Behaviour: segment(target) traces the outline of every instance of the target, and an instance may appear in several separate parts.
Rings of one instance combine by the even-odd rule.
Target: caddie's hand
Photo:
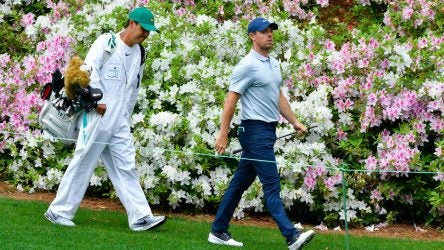
[[[227,146],[228,142],[228,135],[221,133],[220,132],[216,139],[215,148],[216,152],[219,154],[225,153],[224,152]]]
[[[106,110],[107,109],[106,104],[98,104],[96,110],[96,112],[102,116],[105,114]]]
[[[306,126],[299,122],[296,122],[293,126],[296,131],[297,131],[298,135],[301,135],[307,133],[307,129]]]

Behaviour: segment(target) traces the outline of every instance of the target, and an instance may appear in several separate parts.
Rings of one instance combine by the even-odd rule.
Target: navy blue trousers
[[[270,123],[254,120],[243,120],[238,130],[239,141],[243,150],[240,162],[228,187],[221,201],[214,221],[212,225],[212,232],[220,233],[228,231],[229,223],[244,191],[251,185],[257,176],[262,184],[263,188],[266,208],[278,226],[281,233],[287,240],[291,240],[294,235],[298,235],[299,231],[294,228],[294,226],[288,218],[282,201],[280,197],[280,178],[275,161],[274,149],[273,149],[276,138],[276,122]],[[257,159],[263,161],[247,160],[249,159]]]

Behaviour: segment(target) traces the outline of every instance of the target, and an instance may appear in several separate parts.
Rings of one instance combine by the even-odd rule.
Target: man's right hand
[[[228,143],[228,134],[230,125],[235,109],[236,102],[239,100],[240,96],[241,95],[237,93],[232,91],[229,91],[225,100],[223,112],[222,111],[221,126],[220,131],[216,139],[215,148],[216,152],[220,154],[224,153]]]
[[[105,114],[106,110],[107,109],[106,104],[98,104],[96,110],[96,112],[102,116]]]
[[[220,154],[224,153],[228,143],[228,135],[225,133],[219,133],[219,134],[216,139],[215,148],[216,152],[219,154]]]

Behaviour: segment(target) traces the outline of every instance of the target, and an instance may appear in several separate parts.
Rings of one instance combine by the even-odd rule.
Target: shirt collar
[[[253,56],[257,59],[261,61],[268,61],[271,59],[268,57],[266,57],[260,54],[253,49],[251,49],[250,54]]]

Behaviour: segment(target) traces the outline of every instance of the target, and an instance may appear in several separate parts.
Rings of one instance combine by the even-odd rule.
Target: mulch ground
[[[393,238],[405,238],[415,240],[444,241],[444,233],[436,229],[419,225],[422,230],[417,231],[413,225],[395,224],[397,225],[390,225],[377,231],[370,232],[364,229],[350,229],[349,234],[353,236],[369,236]],[[0,181],[0,196],[20,200],[41,201],[49,204],[55,197],[55,193],[49,192],[23,193],[19,191],[4,181]],[[89,197],[85,197],[82,202],[81,207],[97,210],[111,210],[124,212],[124,208],[118,200],[113,199]],[[252,216],[245,219],[231,221],[233,224],[277,228],[271,217],[264,216],[256,217]],[[179,217],[192,220],[212,222],[214,215],[204,214],[197,214],[189,215],[181,213],[171,212],[168,213],[162,212],[162,214],[172,217]],[[331,229],[327,231],[322,231],[322,233],[345,234],[345,231],[334,231]],[[313,225],[303,225],[307,228],[313,228]],[[314,230],[319,232],[319,230],[315,229]]]

